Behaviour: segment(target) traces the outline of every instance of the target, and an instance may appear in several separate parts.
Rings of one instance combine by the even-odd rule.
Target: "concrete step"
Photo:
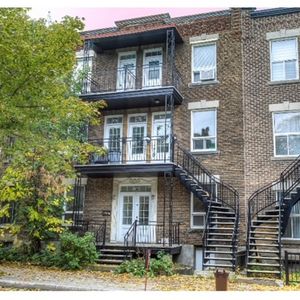
[[[101,259],[101,258],[97,260],[97,263],[102,264],[120,264],[125,260],[121,259]]]
[[[249,249],[249,252],[264,253],[275,253],[279,254],[279,250],[263,250],[253,249]]]
[[[267,256],[269,257],[259,256],[248,256],[248,259],[254,259],[269,260],[280,260],[280,258],[278,257],[271,257]]]
[[[208,264],[206,263],[202,265],[205,267],[210,267],[217,268],[215,267],[224,268],[233,268],[233,265],[231,264],[216,264],[218,263],[214,264]]]
[[[279,247],[279,245],[277,244],[263,244],[265,243],[259,244],[255,243],[251,243],[248,245],[252,246],[267,247]]]
[[[251,234],[255,234],[270,235],[274,235],[278,236],[279,232],[278,231],[274,232],[259,231],[250,231]]]
[[[249,262],[248,263],[247,265],[250,266],[254,266],[269,267],[280,267],[280,264],[279,263],[277,264],[261,263],[257,263]]]
[[[276,271],[260,270],[256,270],[246,269],[247,273],[260,273],[264,274],[262,273],[271,274],[280,274],[280,271]]]
[[[234,227],[235,223],[233,222],[216,222],[212,221],[214,222],[210,222],[210,224],[217,225],[233,225]]]
[[[233,258],[223,257],[211,257],[207,256],[205,257],[204,258],[204,259],[209,260],[214,260],[218,261],[216,260],[223,261],[234,261],[234,260]]]
[[[211,250],[204,250],[205,253],[218,254],[224,254],[233,255],[233,252],[231,251],[225,251]]]

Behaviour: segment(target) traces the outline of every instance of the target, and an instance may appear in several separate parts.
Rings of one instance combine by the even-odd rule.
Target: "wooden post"
[[[147,288],[147,282],[149,269],[150,265],[150,261],[151,251],[150,249],[146,249],[145,256],[145,287],[144,289],[146,292]]]
[[[285,275],[286,285],[289,285],[289,274],[288,259],[288,253],[289,252],[285,251],[285,263],[284,261],[285,265]]]

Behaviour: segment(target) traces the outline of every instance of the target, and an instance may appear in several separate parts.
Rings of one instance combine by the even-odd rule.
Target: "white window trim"
[[[284,136],[295,135],[299,135],[300,137],[300,132],[289,132],[288,134],[286,133],[275,133],[275,114],[294,112],[296,113],[300,113],[300,111],[280,111],[282,112],[276,111],[278,112],[273,112],[272,115],[273,133],[273,149],[274,157],[279,158],[296,157],[300,156],[299,155],[299,154],[292,155],[286,154],[288,155],[277,155],[276,152],[276,136]]]
[[[118,70],[120,67],[120,61],[121,63],[120,57],[124,55],[129,55],[134,54],[135,56],[135,69],[137,66],[137,52],[135,51],[120,51],[122,52],[118,52]]]
[[[105,139],[109,139],[108,132],[109,127],[113,127],[115,125],[120,125],[121,130],[120,131],[120,136],[122,139],[123,135],[123,128],[124,118],[122,114],[118,115],[109,115],[105,116],[104,129],[103,136],[104,134],[103,138]],[[122,117],[122,122],[120,123],[108,124],[107,121],[108,118],[113,118],[115,117]]]
[[[213,152],[217,151],[217,113],[217,109],[205,109],[199,110],[199,109],[197,110],[191,110],[191,143],[190,148],[192,152],[203,153],[209,152]],[[193,135],[194,131],[193,124],[193,113],[196,112],[203,112],[206,111],[214,111],[215,113],[215,136],[210,136],[201,138],[197,138],[200,139],[215,138],[215,148],[213,149],[194,149],[193,146],[193,141],[194,139]]]
[[[192,192],[190,198],[190,228],[193,229],[203,229],[205,228],[205,224],[206,218],[205,219],[206,213],[205,211],[201,212],[193,212],[193,205],[195,198],[195,197]],[[193,217],[196,216],[204,216],[204,219],[203,226],[198,226],[193,224]],[[198,201],[200,201],[199,199]]]
[[[192,43],[191,64],[191,80],[192,84],[200,84],[209,82],[213,82],[217,81],[217,43],[215,42],[210,42],[206,41],[208,42],[200,42],[193,44]],[[210,45],[214,45],[215,47],[215,56],[216,60],[214,74],[214,79],[208,80],[199,81],[195,82],[194,79],[194,68],[193,70],[194,62],[193,64],[194,56],[194,49],[195,47],[204,46],[208,46]]]
[[[271,82],[272,82],[291,81],[300,79],[299,78],[299,67],[298,42],[298,38],[296,37],[290,37],[286,38],[281,38],[269,40],[270,58],[270,76]],[[292,79],[285,79],[275,80],[273,79],[272,64],[273,63],[272,58],[272,42],[277,41],[293,40],[295,39],[296,41],[296,78]],[[284,60],[283,62],[285,62]]]

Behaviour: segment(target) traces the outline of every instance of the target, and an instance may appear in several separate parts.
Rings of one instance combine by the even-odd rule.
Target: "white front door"
[[[161,86],[162,82],[162,49],[158,48],[160,49],[155,49],[145,50],[144,53],[143,74],[143,88]]]
[[[171,125],[170,120],[170,113],[167,113],[167,117],[164,113],[160,113],[156,114],[153,114],[153,118],[152,141],[152,147],[151,152],[152,150],[151,156],[153,161],[169,161],[170,159],[170,129]]]
[[[136,53],[134,52],[127,52],[125,53],[120,53],[119,56],[118,64],[117,77],[117,90],[128,90],[135,89],[136,73]]]
[[[136,236],[136,243],[151,243],[155,241],[155,227],[153,226],[154,208],[152,202],[150,201],[151,197],[151,193],[139,192],[126,192],[124,193],[120,193],[119,208],[119,222],[120,226],[118,226],[118,241],[124,242],[124,237],[135,220],[139,221],[138,222]]]
[[[122,129],[123,125],[122,120],[123,120],[122,116],[107,116],[105,120],[104,142],[104,145],[108,151],[108,158],[110,163],[118,163],[121,161],[122,157]]]
[[[133,116],[129,116],[128,135],[127,146],[127,158],[128,162],[142,162],[146,160],[146,154],[147,144],[146,140],[147,126],[147,119],[146,115],[131,115]]]

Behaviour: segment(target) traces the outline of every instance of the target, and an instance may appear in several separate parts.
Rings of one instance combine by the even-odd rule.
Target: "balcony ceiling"
[[[149,29],[141,27],[141,29],[137,29],[134,31],[120,31],[103,34],[96,35],[88,38],[92,40],[98,51],[115,49],[118,48],[123,48],[142,45],[151,44],[166,43],[167,30],[173,29],[175,34],[175,43],[181,43],[183,42],[182,38],[175,25],[168,24],[166,25],[162,25],[158,27]]]
[[[139,108],[145,107],[164,106],[165,104],[165,95],[173,95],[175,105],[179,105],[183,102],[183,97],[177,89],[173,87],[159,87],[161,88],[144,89],[138,90],[117,92],[101,93],[93,93],[82,95],[81,94],[80,98],[87,101],[92,101],[105,100],[107,104],[106,110],[118,109]]]

